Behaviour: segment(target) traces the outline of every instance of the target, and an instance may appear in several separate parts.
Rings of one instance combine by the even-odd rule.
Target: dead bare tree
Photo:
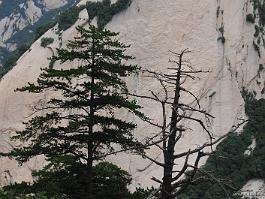
[[[197,96],[184,87],[187,80],[190,79],[194,80],[200,73],[210,72],[209,71],[197,70],[192,67],[188,61],[184,60],[184,56],[190,52],[187,48],[180,53],[170,52],[178,59],[169,61],[176,66],[172,68],[167,68],[172,72],[169,74],[160,73],[147,70],[144,72],[158,80],[163,91],[162,97],[154,91],[150,91],[150,96],[131,94],[132,96],[153,101],[161,105],[162,122],[156,123],[150,120],[145,121],[151,125],[160,129],[156,134],[151,137],[146,138],[145,143],[148,148],[154,146],[161,150],[163,155],[163,161],[160,162],[155,158],[145,155],[143,156],[163,168],[163,178],[161,179],[154,177],[151,179],[160,184],[159,197],[161,199],[174,199],[189,185],[199,183],[206,180],[218,182],[225,192],[226,183],[221,180],[216,178],[209,173],[199,168],[199,163],[202,157],[207,156],[213,152],[212,147],[228,135],[227,134],[217,139],[215,139],[202,118],[208,119],[215,118],[200,107],[200,101]],[[209,140],[196,148],[188,150],[180,153],[174,149],[181,139],[183,135],[189,128],[185,126],[184,121],[191,121],[197,123],[209,137]],[[186,159],[180,170],[174,170],[176,163],[180,159]],[[189,95],[193,98],[193,103],[184,103],[182,97]],[[192,155],[196,157],[194,161],[190,161]],[[241,124],[231,130],[231,131],[235,131]],[[195,175],[199,173],[202,175]],[[187,171],[189,172],[187,176]]]

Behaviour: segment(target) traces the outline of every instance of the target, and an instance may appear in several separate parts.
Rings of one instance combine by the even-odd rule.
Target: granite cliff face
[[[188,47],[192,52],[187,57],[196,68],[210,70],[210,73],[205,74],[199,79],[194,82],[187,83],[187,87],[199,97],[204,108],[216,117],[208,124],[215,136],[220,136],[226,133],[245,116],[244,111],[244,102],[240,92],[244,87],[255,93],[257,98],[264,97],[264,73],[262,67],[265,63],[263,42],[257,42],[258,37],[263,38],[262,32],[255,38],[255,26],[258,22],[259,17],[253,22],[246,21],[246,15],[256,12],[250,0],[196,0],[143,0],[133,0],[129,8],[114,17],[107,27],[114,31],[120,32],[120,40],[132,45],[129,53],[137,58],[133,61],[144,68],[158,71],[162,71],[169,66],[170,50],[177,52]],[[88,17],[86,10],[82,10],[78,22],[59,36],[54,29],[49,30],[43,37],[53,37],[55,42],[47,48],[40,47],[40,38],[31,46],[31,50],[26,52],[19,60],[17,64],[0,82],[0,133],[0,150],[8,150],[11,146],[8,137],[14,131],[23,128],[22,122],[31,114],[31,106],[39,100],[47,97],[49,93],[41,95],[32,95],[25,93],[15,93],[14,89],[36,80],[41,68],[49,65],[47,58],[55,52],[55,48],[65,45],[67,41],[75,36],[76,32],[74,26],[78,24],[85,25]],[[134,186],[140,184],[146,186],[151,185],[151,177],[161,174],[161,169],[137,157],[126,154],[122,154],[110,159],[130,172],[134,178]],[[31,180],[30,170],[42,165],[44,161],[40,158],[31,161],[26,166],[20,167],[13,161],[5,159],[0,160],[0,185],[16,181]],[[147,94],[149,90],[157,90],[158,84],[139,75],[128,82],[131,89],[138,94]],[[202,132],[193,131],[186,134],[177,149],[181,151],[207,141],[207,136]],[[129,119],[135,119],[138,123],[138,130],[134,133],[141,139],[156,132],[156,129],[152,128],[134,118],[130,118],[124,113],[120,113]],[[146,101],[141,101],[145,112],[153,119],[160,121],[159,106]],[[30,21],[34,21],[40,13],[38,9],[31,16]],[[159,159],[160,155],[156,150],[150,150],[151,154]],[[28,5],[34,1],[27,1]]]

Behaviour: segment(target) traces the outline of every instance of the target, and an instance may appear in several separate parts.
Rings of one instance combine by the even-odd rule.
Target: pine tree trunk
[[[87,197],[85,198],[89,199],[93,199],[93,173],[92,169],[93,165],[93,161],[92,157],[89,157],[87,163]],[[92,154],[92,147],[89,147],[88,152],[90,151],[90,154]],[[92,146],[92,145],[93,144],[89,145]]]
[[[93,167],[93,160],[91,154],[90,157],[88,157],[85,167],[84,167],[82,172],[80,176],[80,189],[79,193],[74,197],[77,199],[93,199]],[[88,150],[90,150],[89,147]]]
[[[90,114],[89,112],[90,119],[89,134],[92,135],[93,133],[94,121],[94,113],[95,115],[94,108],[94,91],[95,79],[94,74],[95,56],[94,51],[95,45],[95,41],[93,37],[92,41],[91,58],[92,56],[91,71],[91,83],[90,106]],[[87,172],[88,184],[87,186],[88,190],[88,195],[87,199],[93,199],[93,173],[92,169],[93,165],[93,142],[92,140],[88,140],[87,147],[88,158],[87,163]]]

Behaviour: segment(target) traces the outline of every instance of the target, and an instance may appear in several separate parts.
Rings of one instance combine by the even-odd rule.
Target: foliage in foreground
[[[62,169],[58,172],[41,171],[34,174],[38,175],[39,179],[32,185],[25,183],[4,187],[4,191],[0,192],[0,199],[9,199],[17,197],[21,199],[44,199],[49,198],[60,199],[64,198],[67,199],[71,198],[75,199],[80,198],[79,194],[83,186],[81,183],[80,179],[82,179],[82,172],[81,170],[86,168],[81,163],[70,165],[72,162],[71,158],[68,158],[69,164],[66,168]],[[102,162],[94,166],[94,176],[93,182],[95,186],[93,190],[94,194],[94,199],[115,199],[119,198],[134,199],[144,199],[155,189],[144,189],[138,188],[135,192],[131,193],[128,191],[128,187],[131,183],[132,180],[130,175],[125,171],[113,164],[108,162]]]

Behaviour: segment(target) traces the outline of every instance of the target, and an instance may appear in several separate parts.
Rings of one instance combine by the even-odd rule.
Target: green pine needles
[[[26,129],[17,133],[12,139],[26,143],[21,147],[16,148],[7,155],[13,157],[21,163],[26,163],[29,159],[44,154],[49,164],[40,171],[35,173],[37,178],[33,185],[34,189],[42,189],[43,192],[58,181],[74,183],[73,187],[77,187],[78,195],[69,193],[69,188],[65,189],[60,189],[60,194],[72,198],[92,199],[95,192],[93,181],[93,163],[100,160],[109,155],[115,153],[115,149],[114,145],[120,149],[129,150],[139,154],[143,153],[143,147],[141,143],[134,138],[133,134],[136,124],[125,120],[117,116],[117,110],[121,109],[126,110],[141,118],[146,118],[140,111],[140,107],[134,100],[130,100],[125,93],[127,93],[126,83],[123,79],[130,75],[137,73],[139,67],[135,65],[127,65],[126,62],[134,58],[125,54],[126,48],[130,47],[120,42],[115,38],[118,34],[105,29],[99,29],[94,26],[90,25],[89,30],[82,27],[77,27],[79,34],[73,41],[69,41],[66,49],[58,49],[56,56],[52,57],[52,61],[63,63],[67,62],[73,64],[70,69],[60,67],[63,69],[47,68],[43,69],[36,83],[30,83],[26,86],[18,89],[18,91],[34,93],[41,93],[47,90],[55,92],[58,97],[54,97],[48,100],[40,107],[36,107],[37,111],[44,111],[45,114],[35,116],[29,121],[25,123]],[[50,186],[37,186],[38,182],[44,185],[45,180]],[[74,182],[70,176],[79,176],[78,180]],[[62,171],[64,175],[59,175]]]

